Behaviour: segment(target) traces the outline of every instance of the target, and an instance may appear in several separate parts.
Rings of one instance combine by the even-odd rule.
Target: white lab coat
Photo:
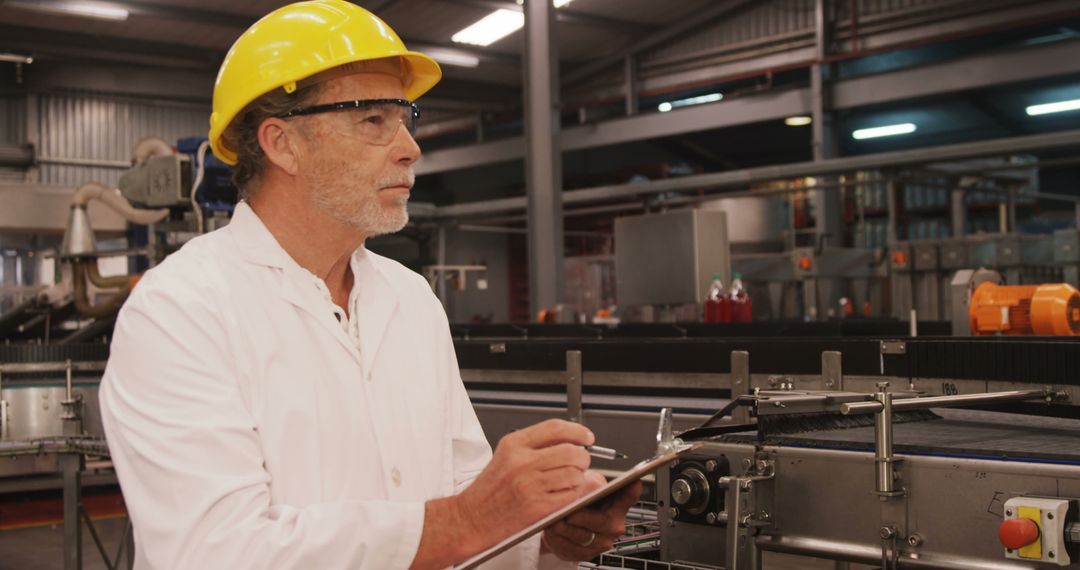
[[[234,569],[384,569],[408,567],[415,555],[422,531],[425,501],[462,491],[489,461],[491,452],[461,382],[445,313],[423,278],[399,264],[359,248],[353,259],[359,343],[340,326],[324,289],[284,251],[252,210],[241,202],[229,227],[193,240],[144,277],[121,311],[100,393],[105,430],[135,532],[137,568]],[[504,568],[533,568],[539,563],[537,537],[498,560]]]

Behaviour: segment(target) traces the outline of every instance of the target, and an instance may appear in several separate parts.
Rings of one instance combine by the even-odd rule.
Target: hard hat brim
[[[411,101],[415,101],[430,90],[441,80],[442,74],[441,68],[435,60],[419,52],[407,51],[397,55],[407,66],[404,88],[406,98]],[[226,143],[224,133],[228,128],[228,124],[223,127],[220,135],[216,136],[211,133],[211,147],[214,154],[223,162],[231,166],[237,163],[238,158],[234,150]],[[242,110],[228,120],[229,125],[242,112]],[[393,54],[386,57],[395,57]],[[259,97],[267,94],[263,93]]]

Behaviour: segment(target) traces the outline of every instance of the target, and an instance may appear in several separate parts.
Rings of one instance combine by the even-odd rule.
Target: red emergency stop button
[[[1025,546],[1032,544],[1038,540],[1039,536],[1039,527],[1035,522],[1027,518],[1005,519],[999,527],[999,538],[1001,543],[1008,549],[1017,550]]]

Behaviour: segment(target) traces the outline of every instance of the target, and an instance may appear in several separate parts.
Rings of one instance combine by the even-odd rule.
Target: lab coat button
[[[402,477],[400,472],[395,466],[391,472],[391,477],[392,481],[396,487],[400,487]]]

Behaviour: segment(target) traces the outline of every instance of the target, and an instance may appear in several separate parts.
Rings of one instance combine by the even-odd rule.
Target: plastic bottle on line
[[[748,323],[752,321],[752,301],[741,279],[741,274],[734,273],[731,289],[729,296],[729,310],[730,322],[743,323]]]
[[[726,323],[731,322],[731,305],[729,297],[725,293],[725,289],[723,285],[719,274],[714,274],[707,297],[704,303],[704,319],[706,323]]]

